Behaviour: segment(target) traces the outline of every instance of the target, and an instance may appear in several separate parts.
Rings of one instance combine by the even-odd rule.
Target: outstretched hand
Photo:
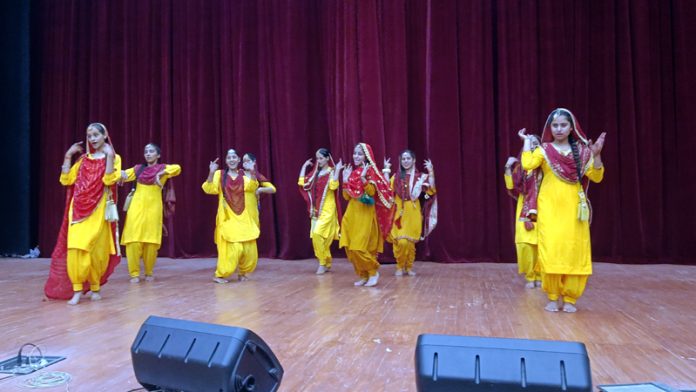
[[[218,164],[219,158],[219,157],[212,161],[211,161],[209,165],[209,169],[210,173],[213,173],[218,170],[219,166]]]
[[[348,182],[348,180],[352,171],[352,165],[349,164],[344,168],[343,173],[343,183]]]
[[[606,134],[604,131],[594,143],[591,139],[589,142],[589,147],[592,152],[594,158],[600,155],[604,145]]]
[[[343,165],[342,159],[339,159],[338,163],[336,163],[335,168],[336,171],[339,172],[344,168],[344,163]]]
[[[390,158],[385,158],[383,162],[383,165],[384,169],[390,169],[391,167]]]
[[[434,168],[432,163],[430,159],[426,159],[425,161],[424,159],[424,167],[425,167],[429,174],[433,174]]]
[[[108,157],[114,157],[115,153],[113,148],[110,144],[106,143],[105,143],[102,148],[102,152]]]
[[[84,150],[83,146],[82,148],[83,141],[82,141],[74,143],[68,150],[67,149],[66,156],[71,157],[76,153],[80,153],[81,154]]]
[[[308,167],[312,165],[312,158],[310,158],[304,162],[303,166],[304,168]]]
[[[523,128],[518,131],[518,135],[522,141],[525,141],[527,139],[528,135],[526,133],[526,128]]]

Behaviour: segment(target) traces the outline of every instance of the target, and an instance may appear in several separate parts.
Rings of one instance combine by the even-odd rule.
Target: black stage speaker
[[[422,334],[418,338],[415,357],[417,391],[424,392],[457,391],[515,392],[520,391],[548,392],[553,391],[576,392],[592,392],[592,385],[589,359],[584,344],[577,342],[545,341],[535,340],[437,335]]]
[[[258,392],[277,391],[283,375],[283,369],[278,360],[264,341],[251,331],[243,328],[150,316],[141,327],[131,347],[132,360],[136,379],[146,390],[158,390],[196,392],[201,391],[230,392],[253,391]]]

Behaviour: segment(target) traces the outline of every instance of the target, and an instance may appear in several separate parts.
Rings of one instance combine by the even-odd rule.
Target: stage
[[[2,296],[0,303],[2,309],[0,359],[16,355],[23,343],[38,344],[46,355],[66,355],[67,359],[43,370],[71,373],[70,391],[126,391],[140,387],[134,378],[129,349],[140,326],[149,315],[154,315],[249,328],[265,340],[279,359],[285,371],[280,391],[415,391],[414,356],[417,335],[425,333],[579,341],[586,344],[590,357],[594,384],[657,381],[681,389],[696,387],[696,266],[594,264],[594,275],[590,278],[585,295],[578,301],[578,314],[550,313],[542,310],[547,301],[540,289],[525,289],[514,264],[447,264],[416,262],[417,277],[393,277],[395,265],[383,265],[379,285],[373,288],[354,287],[355,275],[346,259],[335,259],[333,271],[323,276],[314,275],[317,265],[313,260],[286,261],[262,259],[250,281],[220,285],[212,282],[215,259],[162,259],[157,263],[154,282],[129,283],[125,259],[102,290],[103,300],[94,302],[86,298],[77,306],[68,306],[65,301],[41,301],[49,263],[47,259],[30,260],[0,259]],[[26,390],[17,384],[32,375],[0,380],[0,391]]]

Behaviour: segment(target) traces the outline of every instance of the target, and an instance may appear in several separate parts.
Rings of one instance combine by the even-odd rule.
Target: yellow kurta
[[[312,220],[310,228],[310,238],[314,238],[315,235],[325,238],[338,239],[339,227],[337,212],[337,206],[335,196],[335,191],[339,186],[339,182],[331,178],[328,183],[328,187],[321,211],[318,217]],[[304,178],[299,178],[298,184],[301,188],[305,185]],[[326,174],[327,175],[332,176],[333,170]]]
[[[374,254],[383,252],[383,239],[380,232],[374,205],[368,205],[350,197],[344,192],[344,196],[349,202],[341,223],[341,237],[339,243],[339,247],[357,251],[364,251]],[[376,191],[374,185],[368,184],[365,188],[365,192],[370,196],[374,197]]]
[[[262,182],[259,186],[259,182],[244,176],[244,187],[245,207],[240,215],[235,214],[224,199],[224,195],[221,191],[221,175],[222,171],[219,170],[215,172],[212,182],[204,182],[201,187],[206,194],[214,195],[218,195],[218,209],[216,217],[215,243],[219,245],[220,241],[235,242],[243,242],[257,239],[260,234],[260,226],[257,202],[256,190],[260,187],[267,187],[276,188],[269,182]]]
[[[578,219],[579,192],[581,188],[579,183],[572,184],[563,181],[554,174],[544,156],[540,147],[531,152],[523,152],[521,162],[524,170],[532,170],[541,166],[543,173],[543,178],[540,188],[538,199],[538,215],[537,220],[539,261],[542,273],[549,274],[576,275],[592,275],[592,263],[589,223]],[[597,183],[602,180],[604,173],[604,167],[595,170],[592,159],[590,159],[585,175],[592,181]]]
[[[395,209],[394,222],[401,216],[400,224],[402,228],[398,228],[395,223],[392,227],[389,238],[391,242],[401,239],[405,239],[411,242],[419,242],[421,238],[423,220],[421,207],[419,198],[413,201],[409,200],[404,203],[400,196],[395,192],[394,201],[395,199]],[[425,192],[431,196],[435,194],[436,190],[429,186]],[[394,176],[392,176],[390,183],[392,190],[394,190]]]
[[[163,213],[162,190],[159,185],[155,184],[150,185],[142,184],[137,184],[130,206],[128,210],[122,237],[121,244],[126,245],[133,242],[143,242],[161,245]],[[177,176],[181,173],[181,169],[180,165],[173,164],[165,166],[164,173],[160,178],[160,182],[163,186],[169,178]],[[131,182],[136,180],[135,168],[126,169],[127,178],[124,182]]]
[[[90,216],[80,222],[73,224],[72,221],[73,200],[70,201],[69,214],[68,240],[67,249],[78,249],[86,251],[91,251],[103,230],[107,230],[110,241],[110,254],[116,254],[116,250],[109,224],[105,219],[106,193],[104,193],[101,198],[97,206]],[[104,174],[102,181],[105,186],[110,186],[115,184],[119,180],[121,171],[121,158],[117,153],[114,158],[114,171],[109,174]],[[68,173],[61,173],[60,179],[60,183],[65,186],[73,185],[76,182],[78,171],[82,161],[78,160],[71,168]],[[90,153],[84,159],[93,159]]]
[[[535,222],[533,230],[527,230],[523,221],[519,219],[524,203],[524,199],[521,194],[517,199],[517,205],[515,215],[515,243],[537,244],[538,240],[537,229],[537,225]],[[506,189],[513,190],[514,187],[512,177],[508,175],[504,175]]]

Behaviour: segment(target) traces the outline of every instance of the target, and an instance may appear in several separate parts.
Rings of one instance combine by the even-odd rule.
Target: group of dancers
[[[172,212],[173,198],[167,190],[167,181],[181,173],[180,165],[159,163],[161,148],[151,143],[144,147],[145,163],[121,171],[121,159],[114,149],[105,126],[99,122],[87,126],[86,141],[73,144],[65,154],[59,181],[68,190],[63,220],[44,291],[49,299],[67,299],[70,305],[77,305],[85,293],[95,300],[101,299],[100,289],[121,259],[120,245],[125,245],[131,283],[140,283],[140,259],[145,267],[144,280],[151,281],[162,235],[163,213]],[[380,264],[376,258],[383,250],[384,241],[392,242],[396,266],[395,276],[414,276],[413,264],[416,254],[416,244],[430,234],[437,224],[437,196],[433,164],[429,159],[423,162],[425,173],[418,171],[415,153],[405,149],[398,157],[398,170],[392,173],[390,159],[385,159],[380,171],[371,146],[358,142],[353,151],[353,164],[335,163],[329,150],[322,147],[302,165],[297,183],[307,204],[310,221],[310,237],[319,265],[315,274],[322,275],[332,270],[331,244],[338,239],[358,277],[355,286],[373,287],[378,284]],[[604,170],[600,156],[605,137],[603,133],[594,144],[586,138],[574,116],[567,109],[557,109],[549,115],[540,140],[523,129],[518,133],[523,141],[521,157],[507,160],[505,176],[506,185],[517,202],[515,239],[520,273],[524,275],[530,288],[541,286],[550,298],[545,310],[573,312],[592,270],[589,229],[591,211],[587,193],[587,180],[601,182]],[[213,281],[224,285],[235,272],[239,281],[246,281],[259,262],[256,241],[260,234],[259,207],[260,195],[276,193],[276,187],[256,169],[256,156],[228,149],[223,170],[216,159],[209,164],[209,173],[201,188],[207,194],[216,195],[218,200],[214,238],[218,255]],[[127,212],[122,237],[119,242],[118,212],[116,206],[116,186],[126,182],[135,182],[123,206]],[[339,192],[348,203],[344,214],[339,203]]]

